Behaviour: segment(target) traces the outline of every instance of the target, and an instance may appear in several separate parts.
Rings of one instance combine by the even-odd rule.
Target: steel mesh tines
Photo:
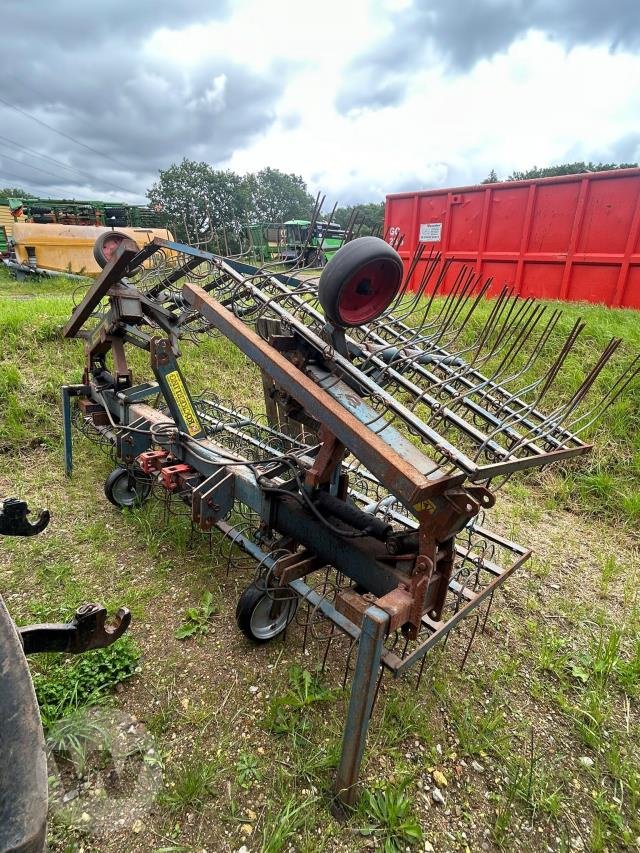
[[[238,406],[231,401],[222,400],[210,392],[195,399],[196,408],[206,430],[208,437],[226,448],[231,452],[250,461],[258,462],[264,458],[302,452],[307,449],[307,445],[297,439],[274,428],[269,422],[266,414],[255,414],[248,406]]]
[[[219,332],[186,302],[181,290],[185,282],[195,281],[264,338],[294,332],[314,348],[329,374],[320,384],[329,392],[334,384],[345,379],[373,410],[366,427],[379,433],[391,423],[447,472],[464,471],[477,482],[491,480],[493,489],[520,467],[541,467],[563,454],[580,453],[585,447],[580,437],[640,374],[640,357],[626,360],[620,340],[614,337],[599,355],[585,345],[585,325],[581,320],[567,327],[560,309],[518,297],[504,287],[491,301],[492,281],[481,281],[473,271],[461,265],[454,277],[453,265],[432,251],[425,259],[423,244],[410,263],[399,294],[382,316],[365,326],[347,330],[348,360],[338,355],[324,332],[325,320],[318,303],[318,277],[277,273],[267,265],[248,272],[223,258],[204,253],[168,250],[136,274],[145,294],[173,312],[181,337],[194,341]],[[230,449],[245,449],[263,438],[225,435]],[[419,281],[409,284],[422,263]],[[575,365],[583,363],[581,376]]]

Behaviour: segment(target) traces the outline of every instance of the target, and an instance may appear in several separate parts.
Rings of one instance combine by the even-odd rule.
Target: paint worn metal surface
[[[524,297],[603,303],[610,306],[640,309],[640,169],[634,168],[537,179],[387,195],[385,209],[385,232],[393,239],[400,239],[399,252],[408,271],[417,246],[422,242],[439,253],[442,265],[452,260],[445,288],[450,286],[460,265],[468,266],[484,277],[493,279],[492,293],[497,295],[505,283]],[[411,271],[410,286],[418,286],[423,269],[423,261]]]
[[[438,255],[423,259],[423,247],[411,262],[412,271],[424,264],[418,294],[410,294],[406,278],[391,305],[363,326],[342,329],[324,319],[318,288],[332,286],[335,299],[342,292],[329,263],[319,284],[234,262],[189,246],[157,239],[136,257],[123,246],[69,320],[64,334],[84,338],[86,363],[82,384],[63,388],[66,471],[72,472],[71,425],[115,454],[132,495],[152,489],[166,501],[184,503],[193,528],[205,533],[215,528],[231,542],[226,570],[235,565],[232,554],[237,548],[257,562],[254,578],[238,601],[237,624],[252,639],[260,642],[283,633],[294,616],[304,650],[315,643],[322,649],[322,668],[338,648],[346,654],[343,684],[352,676],[350,701],[335,794],[343,804],[353,804],[369,721],[382,672],[398,677],[417,666],[419,687],[427,652],[468,616],[472,640],[485,624],[495,591],[530,555],[529,550],[490,531],[485,524],[500,485],[515,472],[590,452],[581,434],[640,374],[640,357],[628,357],[617,338],[593,358],[582,377],[564,377],[568,357],[585,326],[578,322],[563,339],[557,335],[561,313],[500,293],[481,328],[472,333],[472,318],[490,287],[467,270],[440,300],[433,298],[447,278]],[[261,370],[266,416],[188,387],[176,364],[180,349],[207,336],[224,338]],[[135,385],[126,356],[129,345],[148,352],[155,381]],[[347,246],[337,254],[344,269],[364,252]],[[355,267],[347,292],[373,286]],[[605,389],[599,383],[603,369],[619,365]],[[561,401],[556,394],[558,377],[573,387]],[[165,412],[148,404],[156,392],[164,400]],[[252,634],[255,603],[263,621]],[[158,257],[145,269],[141,261]]]

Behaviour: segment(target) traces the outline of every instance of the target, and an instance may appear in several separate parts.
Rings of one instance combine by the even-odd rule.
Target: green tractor
[[[276,260],[279,256],[283,234],[283,226],[278,224],[266,223],[255,223],[244,227],[245,228],[249,243],[249,252],[255,261],[260,262],[268,262]]]
[[[280,253],[280,259],[286,263],[307,267],[323,267],[332,256],[341,248],[345,241],[345,231],[338,223],[322,221],[313,222],[306,220],[290,220],[284,223],[284,238]]]

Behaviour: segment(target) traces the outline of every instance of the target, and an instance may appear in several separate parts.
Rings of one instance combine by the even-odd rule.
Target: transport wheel
[[[274,601],[273,597],[266,592],[264,587],[254,583],[247,587],[239,598],[236,610],[236,620],[239,627],[248,638],[256,643],[265,643],[281,634],[292,620],[297,608],[298,602],[297,597],[288,598],[282,601],[280,607],[276,615],[272,616],[271,611]]]
[[[344,245],[328,262],[320,277],[318,295],[326,317],[334,325],[345,327],[357,326],[375,319],[390,305],[400,289],[403,277],[403,266],[400,256],[390,245],[380,238],[368,236],[356,239]]]
[[[133,473],[123,467],[117,467],[108,476],[105,481],[104,490],[107,499],[115,506],[121,509],[139,506],[144,503],[150,494],[152,485],[151,480],[141,472]]]
[[[125,233],[114,230],[101,234],[94,243],[93,251],[94,257],[99,266],[103,268],[110,262],[117,249],[122,242],[127,239],[131,239]],[[135,244],[138,249],[140,248]]]

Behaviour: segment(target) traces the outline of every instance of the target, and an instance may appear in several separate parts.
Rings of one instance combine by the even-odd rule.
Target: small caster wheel
[[[150,479],[141,472],[137,474],[119,466],[111,472],[105,480],[104,491],[107,498],[113,505],[120,509],[140,506],[150,495],[152,484]]]
[[[369,236],[356,239],[342,246],[323,269],[318,286],[318,297],[327,319],[336,327],[354,327],[374,320],[386,310],[400,292],[403,278],[403,264],[400,256],[388,243],[376,237]]]
[[[266,592],[265,588],[256,584],[252,584],[244,590],[238,602],[236,610],[236,620],[239,627],[248,638],[256,643],[266,643],[281,634],[294,617],[298,604],[297,596],[278,600]]]

